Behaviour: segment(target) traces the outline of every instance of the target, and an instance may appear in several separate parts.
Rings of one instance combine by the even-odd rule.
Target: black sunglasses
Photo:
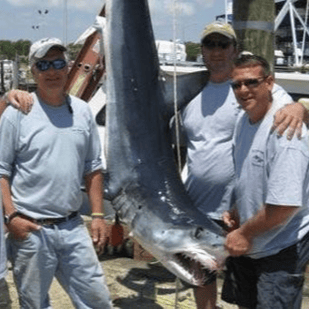
[[[45,60],[41,60],[37,62],[35,64],[39,71],[44,71],[48,70],[51,66],[56,70],[59,70],[64,68],[67,64],[66,60],[62,59],[58,59],[51,61]]]
[[[238,90],[244,85],[248,88],[250,89],[258,87],[267,77],[260,77],[262,78],[248,79],[247,79],[243,81],[231,82],[231,86],[233,90]]]
[[[208,49],[212,50],[216,48],[226,49],[233,43],[229,41],[215,41],[209,40],[205,40],[202,42],[202,46],[206,47]]]

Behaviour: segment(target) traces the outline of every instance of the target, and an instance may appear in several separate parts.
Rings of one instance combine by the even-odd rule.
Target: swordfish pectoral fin
[[[104,171],[103,173],[104,179],[103,189],[104,195],[104,199],[111,201],[115,198],[116,194],[112,193],[112,192],[109,186],[109,182],[110,176],[109,178],[109,173],[108,171]]]
[[[196,72],[180,75],[177,76],[177,82],[176,86],[177,92],[177,104],[178,110],[182,109],[186,105],[199,94],[202,90],[207,84],[209,80],[209,71],[204,70]],[[165,102],[168,113],[171,117],[174,113],[174,78],[171,74],[161,71],[161,78],[163,85],[164,102]]]

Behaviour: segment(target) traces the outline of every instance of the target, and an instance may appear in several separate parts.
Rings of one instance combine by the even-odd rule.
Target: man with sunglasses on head
[[[4,217],[8,230],[9,256],[12,262],[14,278],[17,286],[21,308],[37,309],[50,308],[48,292],[54,275],[69,295],[76,308],[112,308],[111,302],[101,266],[98,260],[93,244],[100,250],[104,244],[106,227],[102,209],[102,170],[100,143],[96,126],[89,108],[85,102],[65,93],[64,88],[67,79],[68,69],[64,46],[57,38],[47,38],[35,42],[30,49],[29,59],[32,73],[38,87],[33,96],[33,107],[27,115],[9,106],[3,113],[0,123],[0,182],[3,195]],[[84,178],[92,210],[91,239],[78,211],[82,201],[80,186]]]
[[[210,80],[202,91],[182,112],[182,122],[187,141],[186,145],[188,174],[185,183],[188,192],[195,206],[214,220],[221,224],[223,212],[229,209],[229,185],[234,175],[234,169],[232,157],[232,138],[237,117],[241,110],[230,85],[233,61],[238,56],[236,35],[230,24],[215,22],[204,28],[201,40],[201,49],[204,62],[206,67],[210,73]],[[299,135],[304,115],[304,108],[299,104],[290,104],[276,114],[276,124],[281,123],[277,129],[281,134],[290,125],[288,132],[292,137],[295,129]],[[213,281],[207,285],[194,288],[197,309],[216,309],[217,292],[215,275]],[[273,89],[273,95],[284,105],[292,102],[292,98],[279,86],[275,85]]]
[[[305,266],[309,258],[309,139],[307,128],[303,125],[301,139],[294,138],[290,141],[285,138],[281,138],[272,132],[273,116],[282,104],[272,94],[274,79],[267,61],[261,57],[253,55],[244,55],[235,61],[235,66],[232,73],[232,85],[235,95],[243,110],[237,120],[233,141],[233,158],[235,169],[235,179],[234,190],[236,205],[232,216],[226,216],[227,224],[235,229],[227,235],[225,246],[231,256],[227,262],[227,272],[222,295],[224,300],[237,305],[241,308],[261,308],[266,309],[279,308],[293,309],[301,308]]]

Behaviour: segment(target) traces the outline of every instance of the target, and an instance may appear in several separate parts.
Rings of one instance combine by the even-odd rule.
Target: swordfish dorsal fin
[[[177,97],[177,104],[178,110],[183,108],[187,104],[197,95],[201,92],[201,91],[207,84],[209,80],[209,72],[205,70],[197,71],[198,72],[189,73],[181,75],[177,75],[176,81]],[[166,105],[168,115],[171,116],[174,114],[174,76],[161,70],[160,74],[163,85],[163,89],[164,101]]]

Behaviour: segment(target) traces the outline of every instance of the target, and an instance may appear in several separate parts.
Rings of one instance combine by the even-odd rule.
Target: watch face
[[[9,215],[5,215],[4,218],[4,223],[7,224],[9,223]]]
[[[20,214],[16,211],[15,210],[12,214],[8,215],[4,215],[4,222],[5,224],[9,224],[12,219],[19,215]]]

